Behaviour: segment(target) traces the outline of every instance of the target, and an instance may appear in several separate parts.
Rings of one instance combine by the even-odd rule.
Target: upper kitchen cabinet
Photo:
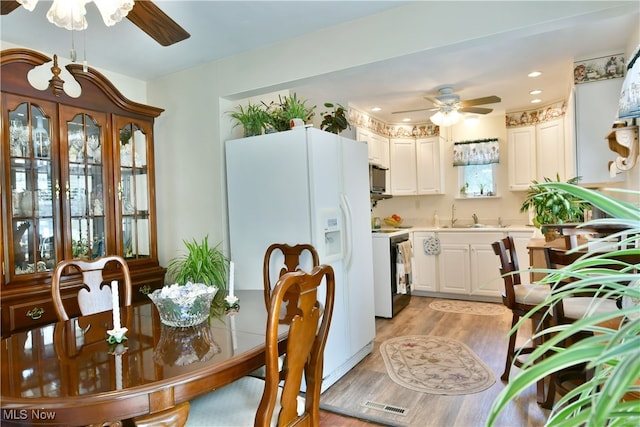
[[[377,165],[385,168],[389,168],[389,138],[377,134],[367,129],[358,127],[356,130],[356,140],[361,141],[367,141],[368,147],[369,163]]]
[[[536,170],[537,180],[543,180],[546,176],[553,179],[558,175],[562,181],[568,179],[565,166],[565,136],[564,117],[558,118],[541,123],[536,126]]]
[[[81,86],[81,96],[74,98],[65,94],[55,56],[48,88],[40,91],[29,84],[27,74],[32,68],[49,63],[51,59],[39,53],[23,49],[4,50],[0,58],[2,110],[2,207],[2,332],[31,327],[56,320],[50,296],[50,277],[57,263],[70,258],[94,259],[106,255],[120,255],[128,261],[137,299],[142,299],[150,290],[163,285],[165,270],[159,266],[157,254],[153,152],[153,121],[163,110],[129,101],[103,76],[94,70],[83,71],[81,65],[71,64],[66,67]],[[76,293],[81,285],[78,276],[70,272],[66,278],[63,298]],[[114,268],[107,277],[117,277],[120,273]],[[66,311],[77,314],[77,306],[71,305]]]
[[[613,123],[617,118],[618,106],[623,81],[621,77],[577,84],[575,88],[575,110],[576,170],[576,175],[582,177],[580,182],[584,184],[594,184],[625,180],[625,174],[620,174],[613,178],[609,174],[608,162],[616,160],[616,153],[610,150],[606,138],[610,131]]]
[[[390,164],[391,194],[396,196],[403,195],[419,195],[440,194],[444,193],[444,185],[441,150],[442,142],[441,138],[436,136],[424,138],[391,138],[390,143]]]
[[[508,167],[509,189],[512,191],[522,191],[527,190],[530,185],[532,180],[536,178],[536,159],[535,126],[526,126],[522,127],[510,128],[507,131],[508,145]]]
[[[569,159],[570,138],[566,136],[565,127],[564,102],[549,106],[537,111],[511,113],[507,115],[508,163],[509,189],[513,191],[526,191],[533,180],[543,181],[545,177],[555,180],[557,174],[562,181],[572,177],[572,169],[567,166]]]

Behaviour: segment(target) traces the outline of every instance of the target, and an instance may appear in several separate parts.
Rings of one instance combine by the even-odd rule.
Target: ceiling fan
[[[163,46],[169,46],[190,37],[190,34],[185,30],[151,1],[147,0],[136,0],[132,9],[125,17]],[[0,14],[4,15],[8,14],[20,6],[20,3],[14,0],[2,0],[0,3]]]
[[[444,114],[448,114],[455,111],[459,112],[479,114],[489,114],[494,109],[482,107],[477,107],[477,105],[490,104],[501,102],[501,98],[495,95],[463,101],[461,101],[459,95],[453,93],[453,88],[449,86],[445,86],[439,89],[439,94],[433,98],[427,97],[424,98],[432,103],[435,107],[392,112],[392,114],[399,114],[422,111],[438,111]]]

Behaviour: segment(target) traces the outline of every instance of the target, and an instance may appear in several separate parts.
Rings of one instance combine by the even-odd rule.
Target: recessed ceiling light
[[[540,99],[536,99],[538,98],[531,100],[531,103],[539,103],[543,101]]]
[[[412,120],[409,118],[403,118],[403,120],[401,121],[405,122],[409,122]]]
[[[529,72],[528,77],[537,77],[541,75],[542,73],[539,71],[534,71],[530,73]]]
[[[371,108],[371,111],[375,112],[380,111],[381,111],[381,108],[379,107],[375,107]]]
[[[542,91],[537,89],[535,90],[533,90],[529,92],[532,95],[537,95],[542,93]]]

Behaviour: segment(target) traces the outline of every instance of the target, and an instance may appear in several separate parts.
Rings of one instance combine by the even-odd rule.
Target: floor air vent
[[[391,414],[400,415],[405,416],[408,409],[386,404],[370,401],[365,401],[362,405],[366,407],[378,410]]]

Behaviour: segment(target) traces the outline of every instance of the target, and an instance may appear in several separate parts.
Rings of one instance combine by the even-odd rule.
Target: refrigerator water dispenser
[[[321,262],[330,262],[342,258],[342,233],[340,217],[340,210],[326,209],[321,212],[320,217],[320,224],[322,227],[322,232],[321,236],[324,242],[323,248],[318,248],[324,254],[324,260]]]

